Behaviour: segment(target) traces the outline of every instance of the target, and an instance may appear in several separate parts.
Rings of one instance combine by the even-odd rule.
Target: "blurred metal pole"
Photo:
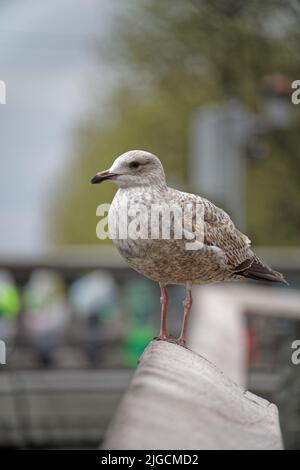
[[[256,130],[256,120],[238,100],[232,100],[222,104],[206,105],[196,114],[192,125],[190,177],[194,189],[203,195],[224,206],[241,229],[245,228],[246,206],[246,164],[245,151],[247,143],[251,137],[254,137]]]

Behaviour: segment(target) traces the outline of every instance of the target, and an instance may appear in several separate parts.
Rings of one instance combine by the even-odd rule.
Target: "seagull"
[[[122,220],[111,217],[119,211],[124,215],[124,207],[129,215],[134,205],[140,205],[144,216],[151,215],[151,207],[177,206],[183,210],[187,207],[192,208],[191,224],[188,229],[184,229],[181,239],[174,236],[174,226],[170,229],[171,237],[163,237],[161,227],[163,223],[159,218],[160,229],[159,236],[152,237],[147,227],[146,236],[131,236],[128,231],[126,236],[120,236],[120,230],[111,237],[113,242],[121,255],[131,267],[141,274],[159,283],[161,294],[161,322],[160,333],[157,339],[176,343],[185,347],[188,322],[192,304],[192,286],[215,282],[251,279],[287,284],[282,274],[272,269],[261,261],[252,250],[249,238],[238,230],[228,214],[204,197],[180,191],[167,186],[164,170],[159,158],[148,152],[141,150],[131,150],[116,158],[110,169],[97,173],[91,180],[92,185],[112,180],[119,188],[110,207],[108,217],[110,231],[110,220],[116,221],[118,229],[122,229],[121,225],[129,220],[121,216]],[[180,335],[176,340],[170,336],[167,324],[168,295],[167,286],[171,284],[184,285],[186,289],[186,296],[183,302],[183,321]],[[193,234],[197,239],[197,229],[200,235],[198,245],[189,250],[187,240],[190,240]],[[202,225],[195,224],[195,207],[199,208],[202,216]]]

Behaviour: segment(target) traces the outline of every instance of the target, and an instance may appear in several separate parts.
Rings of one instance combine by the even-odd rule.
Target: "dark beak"
[[[92,176],[91,181],[90,179],[91,184],[98,184],[106,180],[112,179],[117,176],[115,173],[112,173],[107,170],[105,171],[97,173],[93,178]]]

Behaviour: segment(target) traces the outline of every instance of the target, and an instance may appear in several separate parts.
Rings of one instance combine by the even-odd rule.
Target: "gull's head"
[[[140,150],[132,150],[123,154],[117,158],[109,169],[98,173],[91,179],[91,183],[94,184],[100,183],[106,180],[112,180],[120,187],[147,186],[152,185],[156,185],[164,187],[166,185],[163,167],[159,159],[154,155],[148,152]]]

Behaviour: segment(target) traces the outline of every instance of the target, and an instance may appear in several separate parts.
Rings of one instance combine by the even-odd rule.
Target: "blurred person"
[[[69,313],[64,282],[59,274],[53,271],[44,269],[38,269],[33,272],[27,285],[24,290],[24,307],[25,311],[24,320],[24,324],[25,330],[33,344],[40,364],[46,367],[52,365],[54,359],[54,355],[61,341],[61,337],[69,317]]]
[[[83,341],[83,346],[86,357],[91,366],[95,367],[99,365],[103,359],[103,347],[110,336],[110,331],[115,329],[113,325],[117,319],[117,311],[116,306],[118,293],[116,283],[113,277],[107,272],[101,270],[97,270],[84,275],[73,283],[69,292],[71,305],[75,313],[81,324],[81,338]]]
[[[125,363],[131,367],[136,367],[139,358],[145,348],[155,335],[155,325],[159,320],[157,315],[155,316],[157,309],[156,295],[157,293],[155,286],[150,282],[146,280],[138,280],[130,281],[126,284],[123,293],[123,302],[124,312],[126,316],[127,332],[123,342],[123,359]]]
[[[17,319],[20,312],[21,306],[20,296],[18,288],[16,286],[12,276],[8,271],[2,270],[0,272],[0,340],[4,341],[9,351],[13,345],[15,337],[17,333]]]

